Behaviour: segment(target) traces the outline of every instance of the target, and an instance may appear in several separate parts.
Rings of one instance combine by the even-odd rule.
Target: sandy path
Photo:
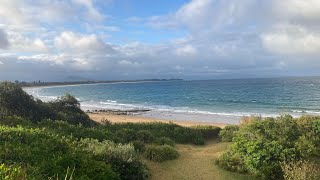
[[[151,180],[215,180],[244,180],[248,179],[252,180],[253,177],[231,172],[223,170],[214,163],[215,159],[228,147],[229,143],[223,143],[211,142],[204,146],[186,145],[177,144],[176,147],[180,154],[180,156],[178,159],[161,163],[157,163],[149,161],[147,163],[148,166],[152,175]]]

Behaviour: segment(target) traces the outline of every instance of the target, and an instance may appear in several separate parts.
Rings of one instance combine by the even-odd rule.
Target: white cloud
[[[316,0],[310,0],[306,1],[302,0],[287,0],[279,1],[273,0],[270,7],[272,14],[270,21],[267,28],[261,32],[261,39],[264,46],[267,50],[275,54],[286,55],[295,58],[298,54],[301,59],[305,61],[313,61],[314,58],[320,58],[320,15],[320,1]]]
[[[67,50],[76,51],[79,53],[87,52],[92,51],[96,52],[100,51],[104,51],[107,53],[111,51],[112,51],[112,47],[111,47],[103,42],[98,36],[94,34],[88,35],[83,35],[74,33],[70,31],[65,31],[67,32],[62,32],[59,36],[55,37],[54,42],[55,47],[58,49],[63,50]]]
[[[34,0],[2,0],[0,3],[0,22],[2,22],[9,25],[13,25],[22,27],[31,24],[36,26],[40,23],[52,24],[57,23],[69,22],[70,20],[80,22],[86,20],[89,22],[100,21],[104,19],[104,17],[97,9],[92,0],[67,0],[63,1],[59,0],[40,0],[42,1]]]
[[[286,18],[290,20],[296,19],[307,20],[318,20],[319,22],[320,16],[320,1],[316,0],[283,0],[279,1],[277,0],[273,0],[272,9],[273,7],[274,12],[278,14],[280,19],[281,18]]]
[[[180,47],[176,49],[176,51],[177,55],[182,56],[189,56],[196,55],[197,51],[197,49],[191,45],[186,45],[181,47]]]
[[[320,34],[315,32],[309,31],[303,27],[297,26],[285,26],[287,27],[282,27],[272,32],[267,32],[269,33],[262,34],[262,40],[265,47],[272,52],[288,55],[301,55],[305,54],[310,55],[316,55],[320,56],[319,51],[320,53]]]
[[[25,17],[23,14],[23,13],[18,5],[19,2],[15,0],[3,0],[1,1],[0,2],[0,21],[6,23],[8,23],[19,24],[25,21]],[[23,4],[22,1],[21,4]]]
[[[26,62],[30,61],[38,63],[47,63],[51,66],[66,66],[72,68],[76,70],[92,70],[93,66],[90,64],[88,59],[86,59],[86,57],[79,55],[70,55],[62,53],[60,54],[40,54],[29,56],[20,56],[16,58],[19,60],[21,60]]]
[[[0,55],[3,64],[0,68],[0,76],[4,77],[11,72],[33,72],[32,69],[37,69],[34,73],[47,72],[52,75],[58,74],[62,77],[68,74],[96,79],[146,78],[187,77],[191,78],[238,77],[256,74],[256,76],[275,75],[283,73],[310,72],[316,67],[320,67],[320,62],[316,61],[320,58],[320,4],[318,0],[228,0],[190,0],[175,11],[167,14],[154,14],[149,17],[138,17],[134,16],[123,19],[109,18],[112,23],[108,23],[107,14],[99,10],[98,1],[90,0],[45,0],[41,1],[25,0],[2,0],[0,4],[0,28],[6,31],[6,36],[0,33],[0,47],[11,47],[5,52],[12,53],[8,56]],[[143,39],[149,39],[151,30],[153,36],[160,32],[159,37],[183,36],[179,39],[164,40],[159,43],[145,43]],[[148,33],[140,33],[144,37],[140,40],[138,35],[128,37],[128,34],[132,35],[137,29]],[[8,40],[7,44],[3,46],[3,38]],[[109,39],[120,44],[110,44]],[[154,31],[150,27],[162,28]],[[111,34],[119,31],[123,28],[120,33]]]
[[[0,49],[7,49],[9,46],[9,42],[7,36],[7,35],[4,31],[0,29]]]
[[[11,31],[9,32],[8,33],[8,37],[10,45],[10,50],[18,51],[23,52],[44,52],[48,51],[48,48],[46,44],[39,38],[32,39],[20,33],[12,31]]]

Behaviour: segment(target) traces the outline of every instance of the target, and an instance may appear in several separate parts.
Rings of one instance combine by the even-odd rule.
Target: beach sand
[[[228,124],[219,123],[201,122],[189,121],[175,120],[171,120],[146,117],[141,116],[137,115],[118,115],[107,113],[102,112],[99,112],[95,113],[88,113],[88,114],[92,120],[93,120],[100,123],[102,119],[106,119],[113,123],[123,123],[130,122],[135,123],[144,122],[160,122],[167,123],[171,122],[179,125],[188,127],[192,126],[201,125],[210,125],[220,127],[222,128],[226,126]]]

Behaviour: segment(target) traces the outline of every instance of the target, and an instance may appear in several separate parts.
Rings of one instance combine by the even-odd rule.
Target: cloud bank
[[[161,14],[152,14],[146,17],[133,16],[129,17],[121,17],[106,10],[113,7],[113,1],[107,2],[88,0],[69,0],[65,1],[53,0],[34,1],[28,0],[5,0],[0,2],[0,79],[18,80],[73,80],[96,79],[102,80],[113,79],[173,78],[198,79],[263,77],[297,75],[320,75],[317,69],[320,67],[320,3],[316,0],[261,0],[192,0],[180,5],[176,10]],[[166,38],[155,43],[146,43],[144,36],[148,32],[159,33],[159,37],[164,33],[178,32],[180,37]],[[112,36],[122,41],[109,41]],[[121,27],[115,26],[111,21],[117,21]],[[136,32],[137,27],[142,29],[141,33]],[[123,33],[125,30],[130,36]],[[117,33],[122,33],[120,38]]]

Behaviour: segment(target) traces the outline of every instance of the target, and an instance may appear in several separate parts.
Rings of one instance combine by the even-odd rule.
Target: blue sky
[[[46,81],[132,79],[160,78],[208,79],[231,78],[245,78],[287,76],[320,75],[319,71],[320,65],[320,1],[316,0],[214,0],[177,0],[173,1],[165,0],[157,1],[141,0],[3,0],[0,3],[0,80],[41,80]]]

